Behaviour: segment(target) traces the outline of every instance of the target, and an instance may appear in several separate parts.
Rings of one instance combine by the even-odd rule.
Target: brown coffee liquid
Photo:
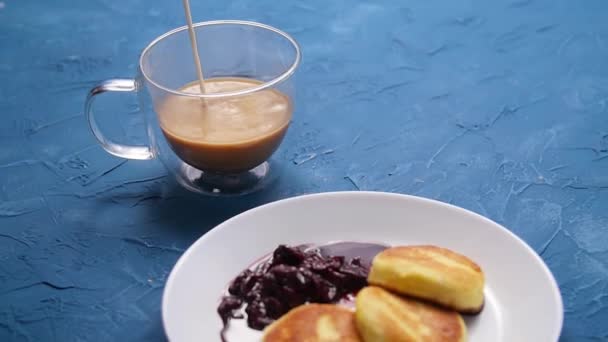
[[[174,152],[184,161],[195,168],[205,171],[221,173],[237,173],[251,169],[267,160],[280,144],[286,132],[292,113],[292,105],[288,96],[274,89],[269,89],[238,97],[202,99],[197,97],[178,96],[172,95],[156,106],[162,131]],[[204,81],[206,94],[236,91],[261,85],[260,81],[244,78],[208,78]],[[180,91],[188,93],[199,93],[199,82],[193,82],[182,87]]]

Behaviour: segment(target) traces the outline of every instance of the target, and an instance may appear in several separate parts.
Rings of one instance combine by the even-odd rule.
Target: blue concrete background
[[[417,1],[395,0],[191,1],[196,21],[215,19],[249,19],[276,26],[296,36],[305,54],[298,76],[299,93],[295,120],[282,148],[275,156],[277,181],[263,192],[242,198],[211,199],[194,196],[176,187],[157,162],[124,161],[105,154],[90,134],[82,114],[86,90],[104,78],[134,75],[139,51],[154,37],[184,23],[181,1],[139,0],[0,0],[0,341],[164,341],[160,317],[160,300],[164,283],[175,261],[194,240],[225,219],[257,205],[299,194],[335,190],[382,190],[430,197],[470,209],[503,224],[527,241],[548,263],[560,285],[567,311],[562,341],[608,341],[608,2],[600,0]],[[127,141],[144,139],[142,121],[130,96],[107,96],[99,104],[107,109],[103,126]]]

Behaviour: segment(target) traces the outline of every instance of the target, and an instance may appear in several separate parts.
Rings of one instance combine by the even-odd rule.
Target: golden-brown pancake
[[[364,342],[466,342],[467,338],[466,327],[462,318],[459,313],[413,299],[398,296],[378,287],[371,286],[365,288],[359,292],[356,298],[356,323],[360,334]]]
[[[353,311],[338,305],[326,304],[305,304],[295,308],[267,327],[264,331],[263,342],[362,342],[357,331]]]
[[[483,291],[485,282],[484,275],[480,267],[465,256],[444,248],[433,246],[405,246],[403,247],[393,247],[380,252],[373,260],[368,279],[368,283],[385,288],[397,293],[427,300],[436,303],[463,313],[477,313],[481,311],[484,301]]]

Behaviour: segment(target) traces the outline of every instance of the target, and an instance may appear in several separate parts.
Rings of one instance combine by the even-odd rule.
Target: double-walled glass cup
[[[299,46],[291,36],[275,28],[254,22],[224,20],[198,23],[194,27],[205,78],[205,93],[198,91],[197,74],[187,27],[178,28],[157,38],[144,49],[140,57],[138,73],[136,79],[109,79],[94,87],[87,97],[85,110],[91,129],[103,148],[109,153],[124,158],[140,160],[158,158],[181,185],[195,192],[213,194],[237,194],[248,193],[261,187],[269,171],[268,159],[281,143],[293,112],[295,87],[293,77],[301,58]],[[97,125],[92,109],[95,97],[105,92],[136,92],[139,99],[140,108],[145,116],[149,146],[131,146],[118,143],[106,137]],[[232,117],[234,108],[247,115]],[[209,89],[222,84],[218,91]],[[217,122],[228,123],[223,126]]]

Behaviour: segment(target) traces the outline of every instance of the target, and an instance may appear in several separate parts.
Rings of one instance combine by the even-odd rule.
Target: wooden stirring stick
[[[200,90],[201,94],[205,93],[204,77],[199,55],[196,34],[193,26],[192,17],[190,9],[189,0],[183,0],[183,4],[187,21],[189,33],[196,69],[198,77]]]

